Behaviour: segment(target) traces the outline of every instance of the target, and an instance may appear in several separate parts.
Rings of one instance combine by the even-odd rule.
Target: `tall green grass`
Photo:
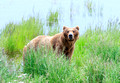
[[[11,80],[13,80],[17,73],[15,70],[14,68],[13,70],[14,65],[12,65],[8,64],[7,58],[8,57],[4,55],[4,57],[1,52],[2,52],[0,48],[0,83],[5,83]],[[10,71],[10,69],[11,69],[11,70]]]
[[[32,50],[32,51],[27,53],[25,64],[24,67],[20,64],[15,65],[13,60],[9,61],[13,63],[9,63],[3,54],[1,49],[4,48],[5,52],[8,54],[16,55],[22,53],[22,50],[25,44],[26,44],[32,39],[38,35],[44,34],[43,22],[41,24],[41,20],[31,17],[30,19],[26,20],[22,20],[22,22],[18,24],[14,24],[12,23],[8,24],[1,34],[0,49],[0,82],[16,82],[23,82],[23,81],[27,83],[31,82],[36,83],[40,83],[39,82],[43,83],[47,82],[51,83],[56,82],[60,83],[61,82],[66,83],[70,82],[71,83],[81,83],[79,82],[86,83],[120,83],[120,25],[116,23],[108,23],[107,29],[102,31],[101,27],[96,27],[96,29],[94,30],[89,29],[82,35],[79,38],[75,44],[75,49],[72,58],[71,62],[70,62],[63,58],[64,55],[60,56],[62,57],[57,57],[52,51],[44,50],[44,52],[42,48],[37,51]],[[59,26],[56,22],[50,26],[47,27],[51,27],[48,32],[49,35],[53,35],[59,32]],[[58,26],[57,28],[58,32],[55,32],[55,28],[54,24]],[[50,13],[50,16],[54,17],[54,15]],[[15,70],[13,71],[10,70]]]
[[[4,47],[5,51],[8,55],[14,55],[18,53],[18,54],[22,53],[22,50],[25,44],[27,44],[30,40],[39,35],[43,35],[44,33],[43,28],[43,24],[40,19],[37,18],[37,19],[34,17],[30,17],[28,20],[24,20],[24,18],[21,23],[17,24],[9,23],[11,24],[6,25],[5,29],[2,31],[1,42],[2,40],[2,47]]]
[[[79,40],[76,42],[74,54],[72,60],[73,58],[73,63],[74,61],[79,72],[79,69],[84,70],[83,77],[84,75],[83,79],[85,79],[84,82],[97,83],[95,82],[103,83],[101,82],[108,83],[119,83],[120,81],[120,48],[120,42],[119,44],[120,38],[120,26],[115,24],[116,25],[108,26],[106,31],[105,29],[104,31],[100,28],[98,28],[94,30],[88,29],[85,34],[81,36]]]
[[[77,74],[77,73],[74,68],[74,64],[69,64],[71,63],[62,56],[59,56],[59,57],[55,55],[56,54],[51,51],[46,50],[44,52],[43,49],[39,49],[37,52],[33,51],[32,50],[29,54],[29,51],[25,57],[25,61],[24,70],[25,73],[31,74],[32,77],[35,77],[36,75],[41,76],[43,76],[46,81],[48,81],[50,83],[56,82],[59,83],[68,83],[79,82],[79,83],[83,81],[80,78],[80,74]]]
[[[41,71],[45,73],[41,75],[47,76],[46,75],[50,75],[52,77],[56,78],[57,80],[55,80],[53,81],[53,79],[51,79],[52,81],[50,81],[50,83],[52,82],[58,82],[59,79],[61,81],[59,78],[56,77],[57,75],[59,76],[59,75],[62,76],[63,72],[65,72],[67,68],[68,69],[67,71],[69,71],[69,72],[66,72],[66,73],[69,73],[69,74],[66,74],[67,75],[67,78],[65,78],[65,80],[69,79],[71,83],[71,80],[70,80],[71,78],[75,78],[72,80],[73,83],[75,81],[75,82],[83,82],[83,83],[119,83],[120,82],[120,44],[119,41],[120,41],[120,31],[119,31],[119,27],[120,27],[119,25],[118,26],[114,25],[112,26],[112,28],[108,26],[108,29],[103,31],[101,28],[97,28],[94,30],[89,29],[86,31],[86,33],[81,36],[80,36],[79,40],[76,42],[76,44],[75,44],[75,51],[74,51],[74,55],[73,54],[72,61],[71,62],[72,64],[69,63],[66,64],[66,61],[65,62],[63,61],[62,62],[64,62],[64,65],[62,65],[62,68],[61,67],[57,62],[59,61],[61,65],[61,60],[59,60],[59,58],[57,59],[55,58],[56,56],[53,56],[54,54],[51,55],[47,52],[48,53],[47,58],[48,58],[48,55],[50,55],[49,58],[52,57],[52,59],[46,59],[46,54],[42,54],[42,53],[40,53],[41,55],[38,54],[31,54],[36,56],[39,55],[41,59],[43,58],[43,60],[42,60],[43,62],[40,63],[44,64],[44,66],[43,65],[41,65],[42,66],[42,68],[40,68],[41,69],[43,68],[45,71]],[[52,73],[46,74],[45,71],[47,71],[47,73],[49,72],[49,68],[50,66],[48,66],[48,64],[52,66],[52,68],[50,68],[50,72],[51,72],[51,70],[54,70],[54,69],[52,69],[52,68],[55,68],[55,70],[57,71],[56,67],[57,67],[63,70],[58,70],[58,73],[57,74],[55,74],[55,77],[52,74],[54,74],[55,72],[54,71]],[[71,72],[75,77],[72,77],[72,75],[70,75],[70,79],[69,79],[69,75]],[[34,64],[34,67],[31,67],[31,68],[36,68],[39,69],[39,68],[35,67],[35,64]],[[62,82],[66,83],[69,82],[69,81],[62,81]],[[35,63],[36,63],[36,61],[40,61],[35,59]],[[33,60],[33,58],[31,58],[32,60],[30,60],[31,61]],[[41,56],[41,55],[45,55],[45,56]],[[73,71],[69,71],[69,69]],[[62,60],[64,60],[63,57]],[[48,64],[47,64],[47,61],[48,61]],[[63,67],[65,66],[65,69]],[[31,70],[31,69],[28,69],[28,70]],[[53,58],[55,58],[55,60]],[[53,63],[51,64],[51,62]],[[35,71],[35,69],[33,69]],[[62,78],[64,78],[63,76]],[[74,65],[71,65],[74,64]],[[48,79],[50,80],[49,78]],[[53,66],[54,65],[54,67]]]
[[[7,24],[5,28],[5,30],[4,28],[1,34],[1,37],[0,42],[1,40],[0,44],[1,43],[0,47],[4,47],[4,49],[6,53],[6,54],[12,56],[10,55],[22,54],[23,47],[31,40],[37,36],[40,35],[44,35],[45,33],[45,32],[49,32],[46,34],[51,35],[53,35],[59,32],[60,30],[59,24],[58,21],[58,15],[59,17],[58,13],[59,14],[56,10],[56,12],[50,12],[50,13],[47,17],[47,26],[49,27],[47,31],[46,31],[45,31],[43,25],[46,24],[42,22],[39,18],[40,17],[30,17],[30,18],[26,20],[22,19],[22,22],[17,24],[11,23]]]
[[[51,12],[51,10],[47,17],[47,21],[46,19],[47,23],[48,28],[49,26],[48,31],[48,35],[54,35],[60,32],[60,28],[59,23],[60,16],[58,11],[54,12]]]
[[[54,12],[50,11],[49,15],[47,17],[47,26],[51,27],[57,25],[58,25],[58,20],[59,22],[58,18],[59,20],[59,12],[57,11]]]

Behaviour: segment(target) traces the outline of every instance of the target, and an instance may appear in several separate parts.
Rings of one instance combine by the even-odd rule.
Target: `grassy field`
[[[12,23],[8,24],[1,34],[0,45],[0,82],[3,83],[9,82],[14,83],[22,82],[29,83],[29,82],[36,83],[47,83],[45,82],[54,83],[105,83],[120,83],[120,25],[116,23],[108,23],[107,30],[101,30],[101,27],[96,27],[96,29],[94,30],[89,29],[82,35],[79,38],[75,45],[75,50],[70,63],[68,60],[64,59],[63,55],[60,57],[56,57],[54,53],[45,49],[44,51],[40,49],[36,52],[32,51],[28,53],[29,57],[26,57],[26,61],[24,67],[21,63],[22,59],[18,57],[22,57],[22,51],[25,44],[26,44],[32,39],[38,35],[40,35],[45,34],[45,30],[43,26],[44,24],[40,19],[33,17],[31,17],[27,20],[22,20],[22,22],[18,24],[14,24]],[[58,17],[58,13],[52,13],[51,11],[51,13],[47,20],[52,21],[53,24],[49,23],[47,24],[50,28],[48,32],[48,35],[53,35],[59,32]],[[13,57],[13,59],[8,59],[8,57]]]

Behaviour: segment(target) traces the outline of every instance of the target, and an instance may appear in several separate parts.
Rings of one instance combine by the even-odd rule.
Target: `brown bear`
[[[44,35],[42,36],[38,36],[32,40],[24,47],[23,52],[23,60],[24,62],[24,58],[26,51],[27,53],[27,48],[31,49],[31,48],[35,50],[36,50],[38,46],[39,48],[42,46],[47,46],[47,48],[51,48],[56,51],[58,55],[63,53],[64,55],[70,59],[73,53],[74,49],[74,45],[77,39],[79,39],[79,27],[77,26],[73,28],[69,28],[65,26],[63,28],[63,32],[57,34],[53,36],[44,36]]]

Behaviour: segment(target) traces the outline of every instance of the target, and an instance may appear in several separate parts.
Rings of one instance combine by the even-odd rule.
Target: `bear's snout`
[[[72,40],[73,40],[73,34],[69,34],[69,39]]]

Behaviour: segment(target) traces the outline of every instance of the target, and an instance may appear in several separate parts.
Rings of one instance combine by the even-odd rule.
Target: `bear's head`
[[[71,41],[77,41],[75,40],[79,39],[79,27],[77,26],[73,28],[69,28],[65,26],[63,28],[63,33],[66,40]]]

